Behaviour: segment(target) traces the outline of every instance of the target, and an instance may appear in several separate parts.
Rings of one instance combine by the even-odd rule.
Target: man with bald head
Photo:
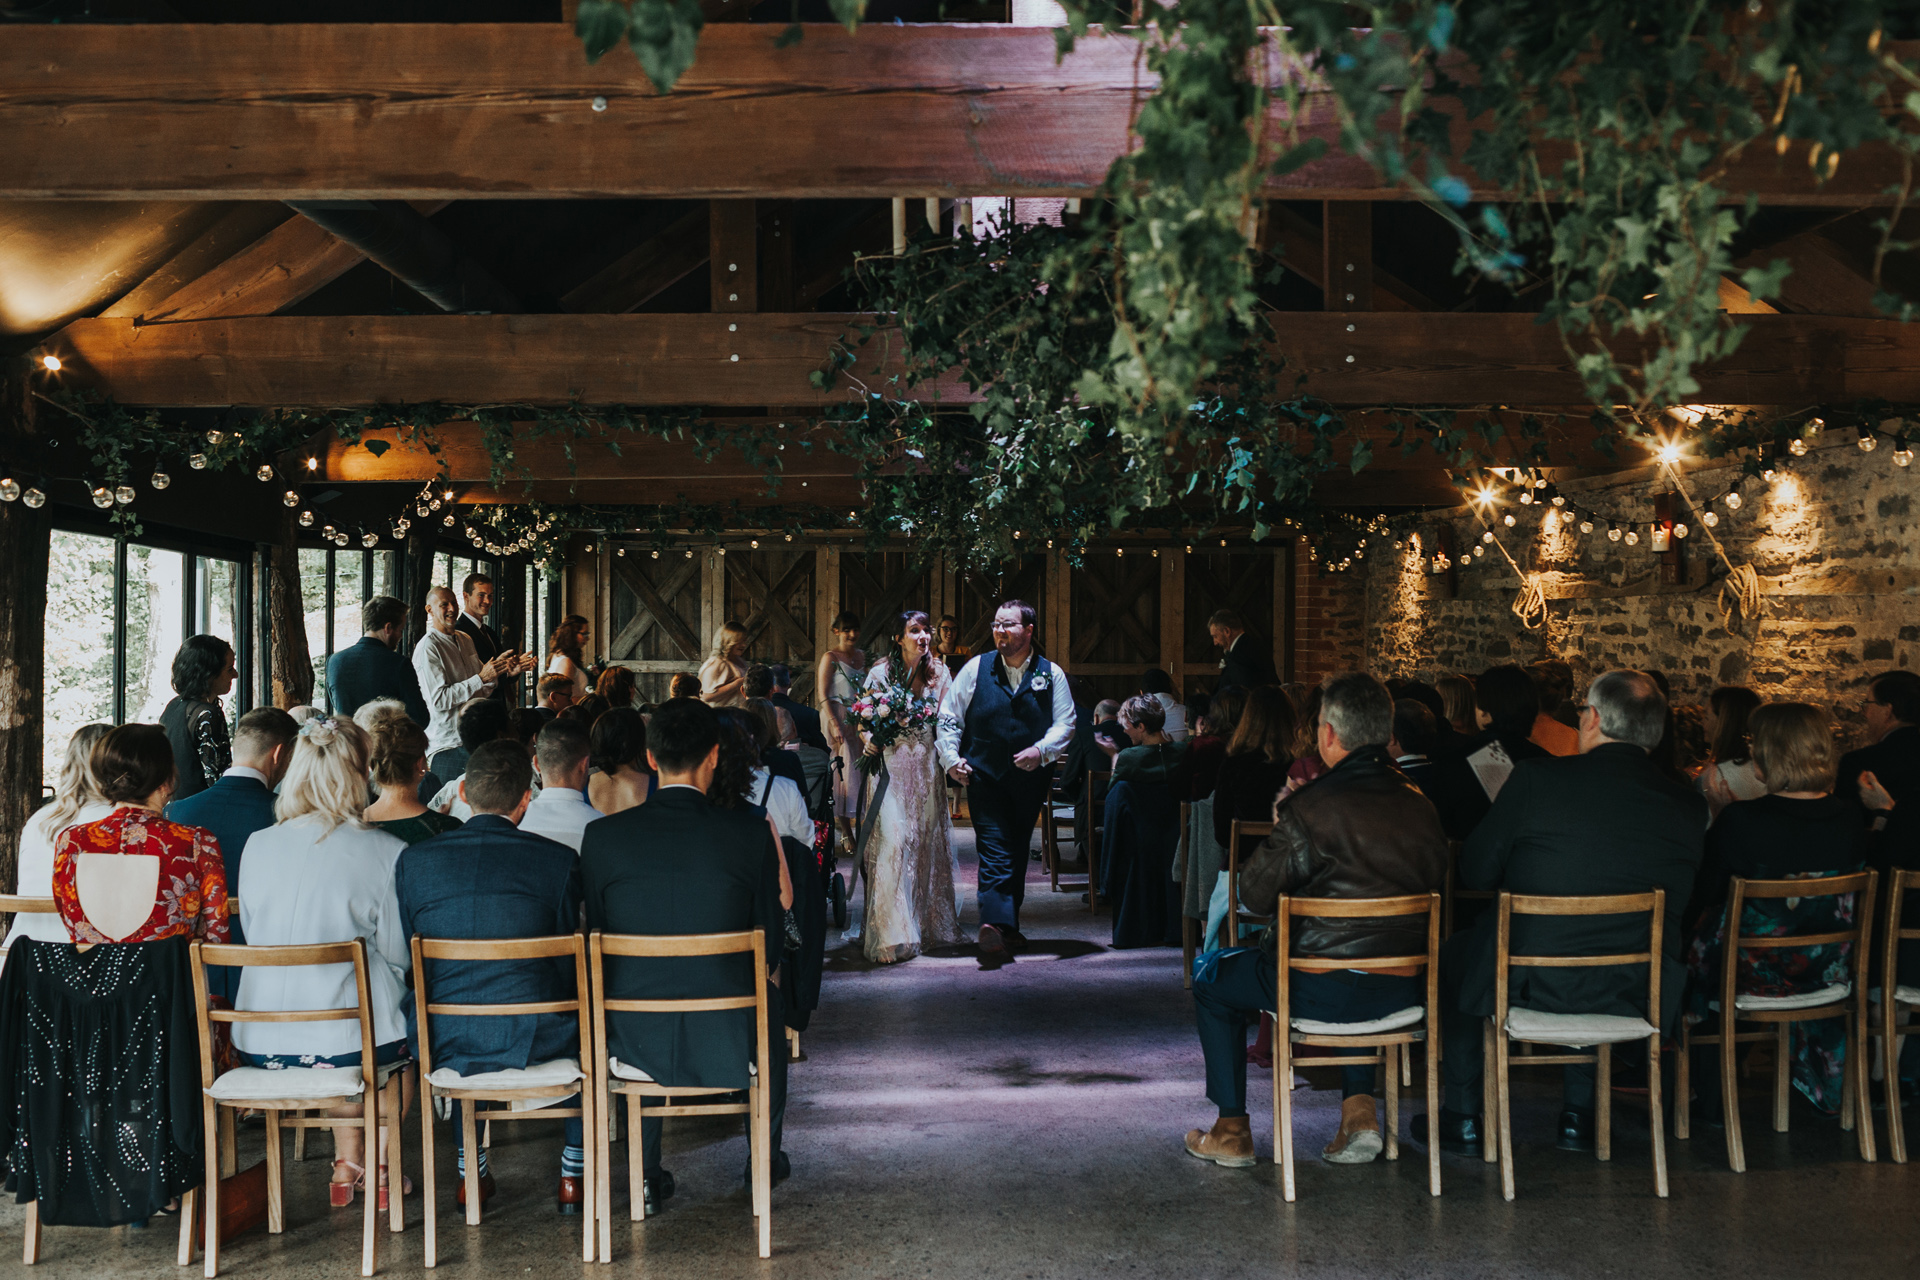
[[[468,699],[492,693],[498,679],[525,669],[532,661],[512,651],[503,651],[483,664],[470,637],[459,630],[460,602],[452,589],[438,585],[429,591],[425,610],[428,627],[412,654],[412,664],[429,711],[428,738],[429,768],[437,776],[448,777],[461,771],[442,773],[435,758],[458,749],[457,711]]]

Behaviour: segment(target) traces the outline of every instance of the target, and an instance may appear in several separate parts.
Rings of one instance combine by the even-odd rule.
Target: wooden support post
[[[725,561],[718,547],[708,546],[697,552],[701,557],[701,631],[698,638],[703,647],[708,646],[726,618]]]
[[[399,597],[407,607],[406,625],[403,629],[402,656],[409,657],[426,630],[425,611],[426,594],[432,585],[435,549],[434,523],[429,519],[423,518],[409,526],[407,538],[400,552]]]
[[[0,844],[0,882],[10,893],[16,890],[19,835],[40,799],[43,775],[45,614],[52,512],[17,501],[0,503],[0,730]],[[0,366],[0,457],[17,466],[33,458],[37,450],[36,414],[23,361],[14,367]],[[33,479],[23,473],[11,477],[25,488]],[[26,1210],[37,1243],[35,1208]]]
[[[711,311],[752,312],[758,310],[757,216],[755,200],[716,200],[711,202],[709,227]]]
[[[1369,311],[1373,309],[1373,297],[1370,202],[1324,201],[1323,207],[1324,253],[1323,276],[1325,301],[1324,309],[1330,311]]]
[[[1045,652],[1055,660],[1065,660],[1070,652],[1072,629],[1071,602],[1071,569],[1063,552],[1049,550],[1046,561],[1044,614]]]
[[[275,639],[272,651],[272,681],[274,705],[283,709],[309,704],[313,695],[314,677],[306,634],[298,559],[296,512],[288,508],[285,513],[281,538],[272,549],[269,587],[271,632]]]
[[[1179,547],[1160,550],[1159,557],[1161,566],[1160,599],[1160,665],[1173,679],[1176,697],[1184,701],[1187,683],[1183,673],[1185,626],[1185,574],[1184,555]]]
[[[796,309],[795,250],[795,203],[791,201],[760,201],[758,205],[758,240],[760,288],[758,301],[765,310],[785,314]]]

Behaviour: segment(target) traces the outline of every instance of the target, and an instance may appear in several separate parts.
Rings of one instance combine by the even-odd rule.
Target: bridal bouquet
[[[855,766],[865,773],[879,772],[886,749],[924,728],[931,728],[938,719],[939,701],[937,697],[915,693],[905,684],[891,684],[884,687],[866,690],[848,707],[848,719],[880,750],[872,754],[861,754]]]

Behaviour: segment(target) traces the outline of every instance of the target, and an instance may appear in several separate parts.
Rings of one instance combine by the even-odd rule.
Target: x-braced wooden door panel
[[[1082,565],[1071,570],[1072,630],[1066,666],[1071,674],[1082,677],[1091,696],[1121,698],[1139,691],[1143,672],[1161,663],[1160,561],[1146,550],[1122,556],[1089,551]]]
[[[653,702],[665,700],[674,673],[696,673],[708,646],[699,634],[702,610],[702,569],[705,557],[665,553],[658,561],[631,553],[610,558],[612,590],[611,613],[613,636],[607,651],[613,660],[634,669],[642,700]]]
[[[811,548],[784,547],[771,550],[729,550],[723,561],[726,589],[724,617],[741,621],[748,632],[747,652],[749,662],[786,664],[792,673],[794,697],[805,702],[813,702],[812,665],[816,656],[814,605],[815,554]]]
[[[1183,693],[1196,689],[1211,691],[1217,686],[1220,654],[1208,635],[1207,621],[1217,610],[1230,609],[1242,615],[1248,629],[1247,641],[1272,652],[1280,622],[1275,613],[1275,558],[1284,561],[1284,553],[1268,547],[1197,552],[1185,558],[1184,661],[1175,679]]]

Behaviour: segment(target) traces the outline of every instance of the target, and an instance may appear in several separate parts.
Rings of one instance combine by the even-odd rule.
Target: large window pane
[[[50,787],[57,777],[70,736],[86,723],[111,722],[113,698],[113,597],[114,543],[109,539],[55,530],[51,534],[47,605],[44,629],[44,780]]]
[[[362,633],[361,618],[363,598],[365,550],[343,550],[335,553],[333,651],[339,651],[356,643]]]
[[[156,722],[174,694],[171,684],[171,663],[185,636],[183,632],[185,555],[175,552],[131,544],[127,555],[126,693],[125,706],[129,722]]]
[[[196,625],[199,631],[223,638],[238,655],[241,630],[246,624],[240,613],[240,587],[244,566],[234,561],[202,557],[198,559],[197,582],[201,616]],[[247,680],[246,673],[240,673],[233,689],[222,702],[229,726],[236,724],[239,714],[239,688]]]
[[[325,687],[325,665],[328,652],[327,643],[326,612],[329,589],[327,565],[328,553],[323,550],[302,549],[299,553],[299,568],[305,633],[314,673],[314,691],[311,704],[324,709],[330,706]]]
[[[435,567],[433,578],[434,585],[451,586],[455,583],[454,559],[446,553],[436,553],[434,560]]]
[[[372,595],[397,596],[396,565],[396,553],[388,550],[371,552],[373,563],[373,584]]]

